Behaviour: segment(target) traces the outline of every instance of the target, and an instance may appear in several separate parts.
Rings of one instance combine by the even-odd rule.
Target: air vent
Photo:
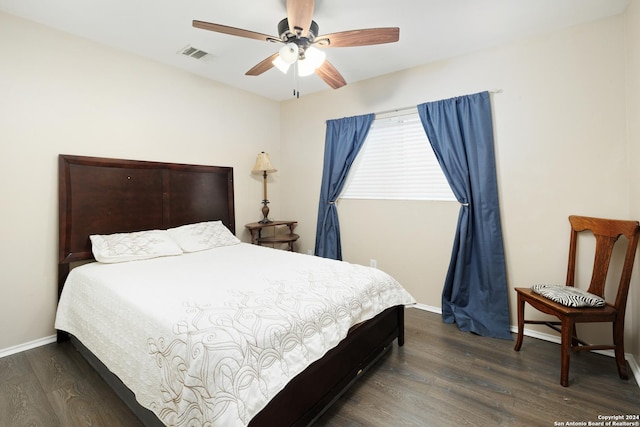
[[[188,45],[182,49],[177,53],[197,60],[201,60],[205,61],[210,59],[213,57],[209,53],[189,45]]]

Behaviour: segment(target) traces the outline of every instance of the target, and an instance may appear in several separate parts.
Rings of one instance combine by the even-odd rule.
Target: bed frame
[[[93,260],[89,235],[167,228],[203,221],[220,220],[235,234],[233,171],[232,167],[205,166],[63,155],[59,155],[59,233],[58,296],[61,292],[72,263]],[[299,426],[310,424],[330,405],[370,366],[389,349],[396,337],[400,346],[404,345],[404,306],[398,306],[389,309],[369,321],[356,325],[342,342],[296,377],[259,413],[251,420],[250,426],[294,425]],[[147,427],[164,425],[153,413],[136,402],[131,391],[75,338],[71,340],[90,363]],[[64,331],[58,331],[58,342],[70,339]]]

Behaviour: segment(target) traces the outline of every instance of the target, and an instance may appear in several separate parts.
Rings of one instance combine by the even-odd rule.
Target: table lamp
[[[254,167],[252,171],[253,174],[258,174],[262,173],[263,177],[263,189],[264,197],[262,201],[263,206],[262,209],[263,219],[258,222],[263,224],[267,223],[271,223],[272,221],[268,219],[269,209],[268,204],[269,202],[267,196],[267,177],[268,173],[272,173],[278,171],[272,165],[268,153],[261,152],[258,156]]]

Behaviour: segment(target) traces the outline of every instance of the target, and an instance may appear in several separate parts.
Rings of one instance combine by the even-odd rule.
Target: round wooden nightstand
[[[270,245],[275,248],[279,244],[287,244],[289,251],[293,251],[293,243],[299,239],[299,234],[292,233],[297,221],[284,221],[280,220],[267,223],[262,223],[258,222],[246,224],[245,227],[251,232],[251,243],[259,245]],[[267,236],[262,236],[262,230],[273,226],[273,235]],[[287,226],[288,232],[286,233],[277,233],[278,228],[285,228],[279,226]]]

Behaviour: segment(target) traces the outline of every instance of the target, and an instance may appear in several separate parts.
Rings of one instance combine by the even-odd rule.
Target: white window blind
[[[413,111],[389,117],[375,118],[366,140],[352,167],[341,197],[355,199],[435,200],[456,200],[442,171],[430,145],[417,112]]]

